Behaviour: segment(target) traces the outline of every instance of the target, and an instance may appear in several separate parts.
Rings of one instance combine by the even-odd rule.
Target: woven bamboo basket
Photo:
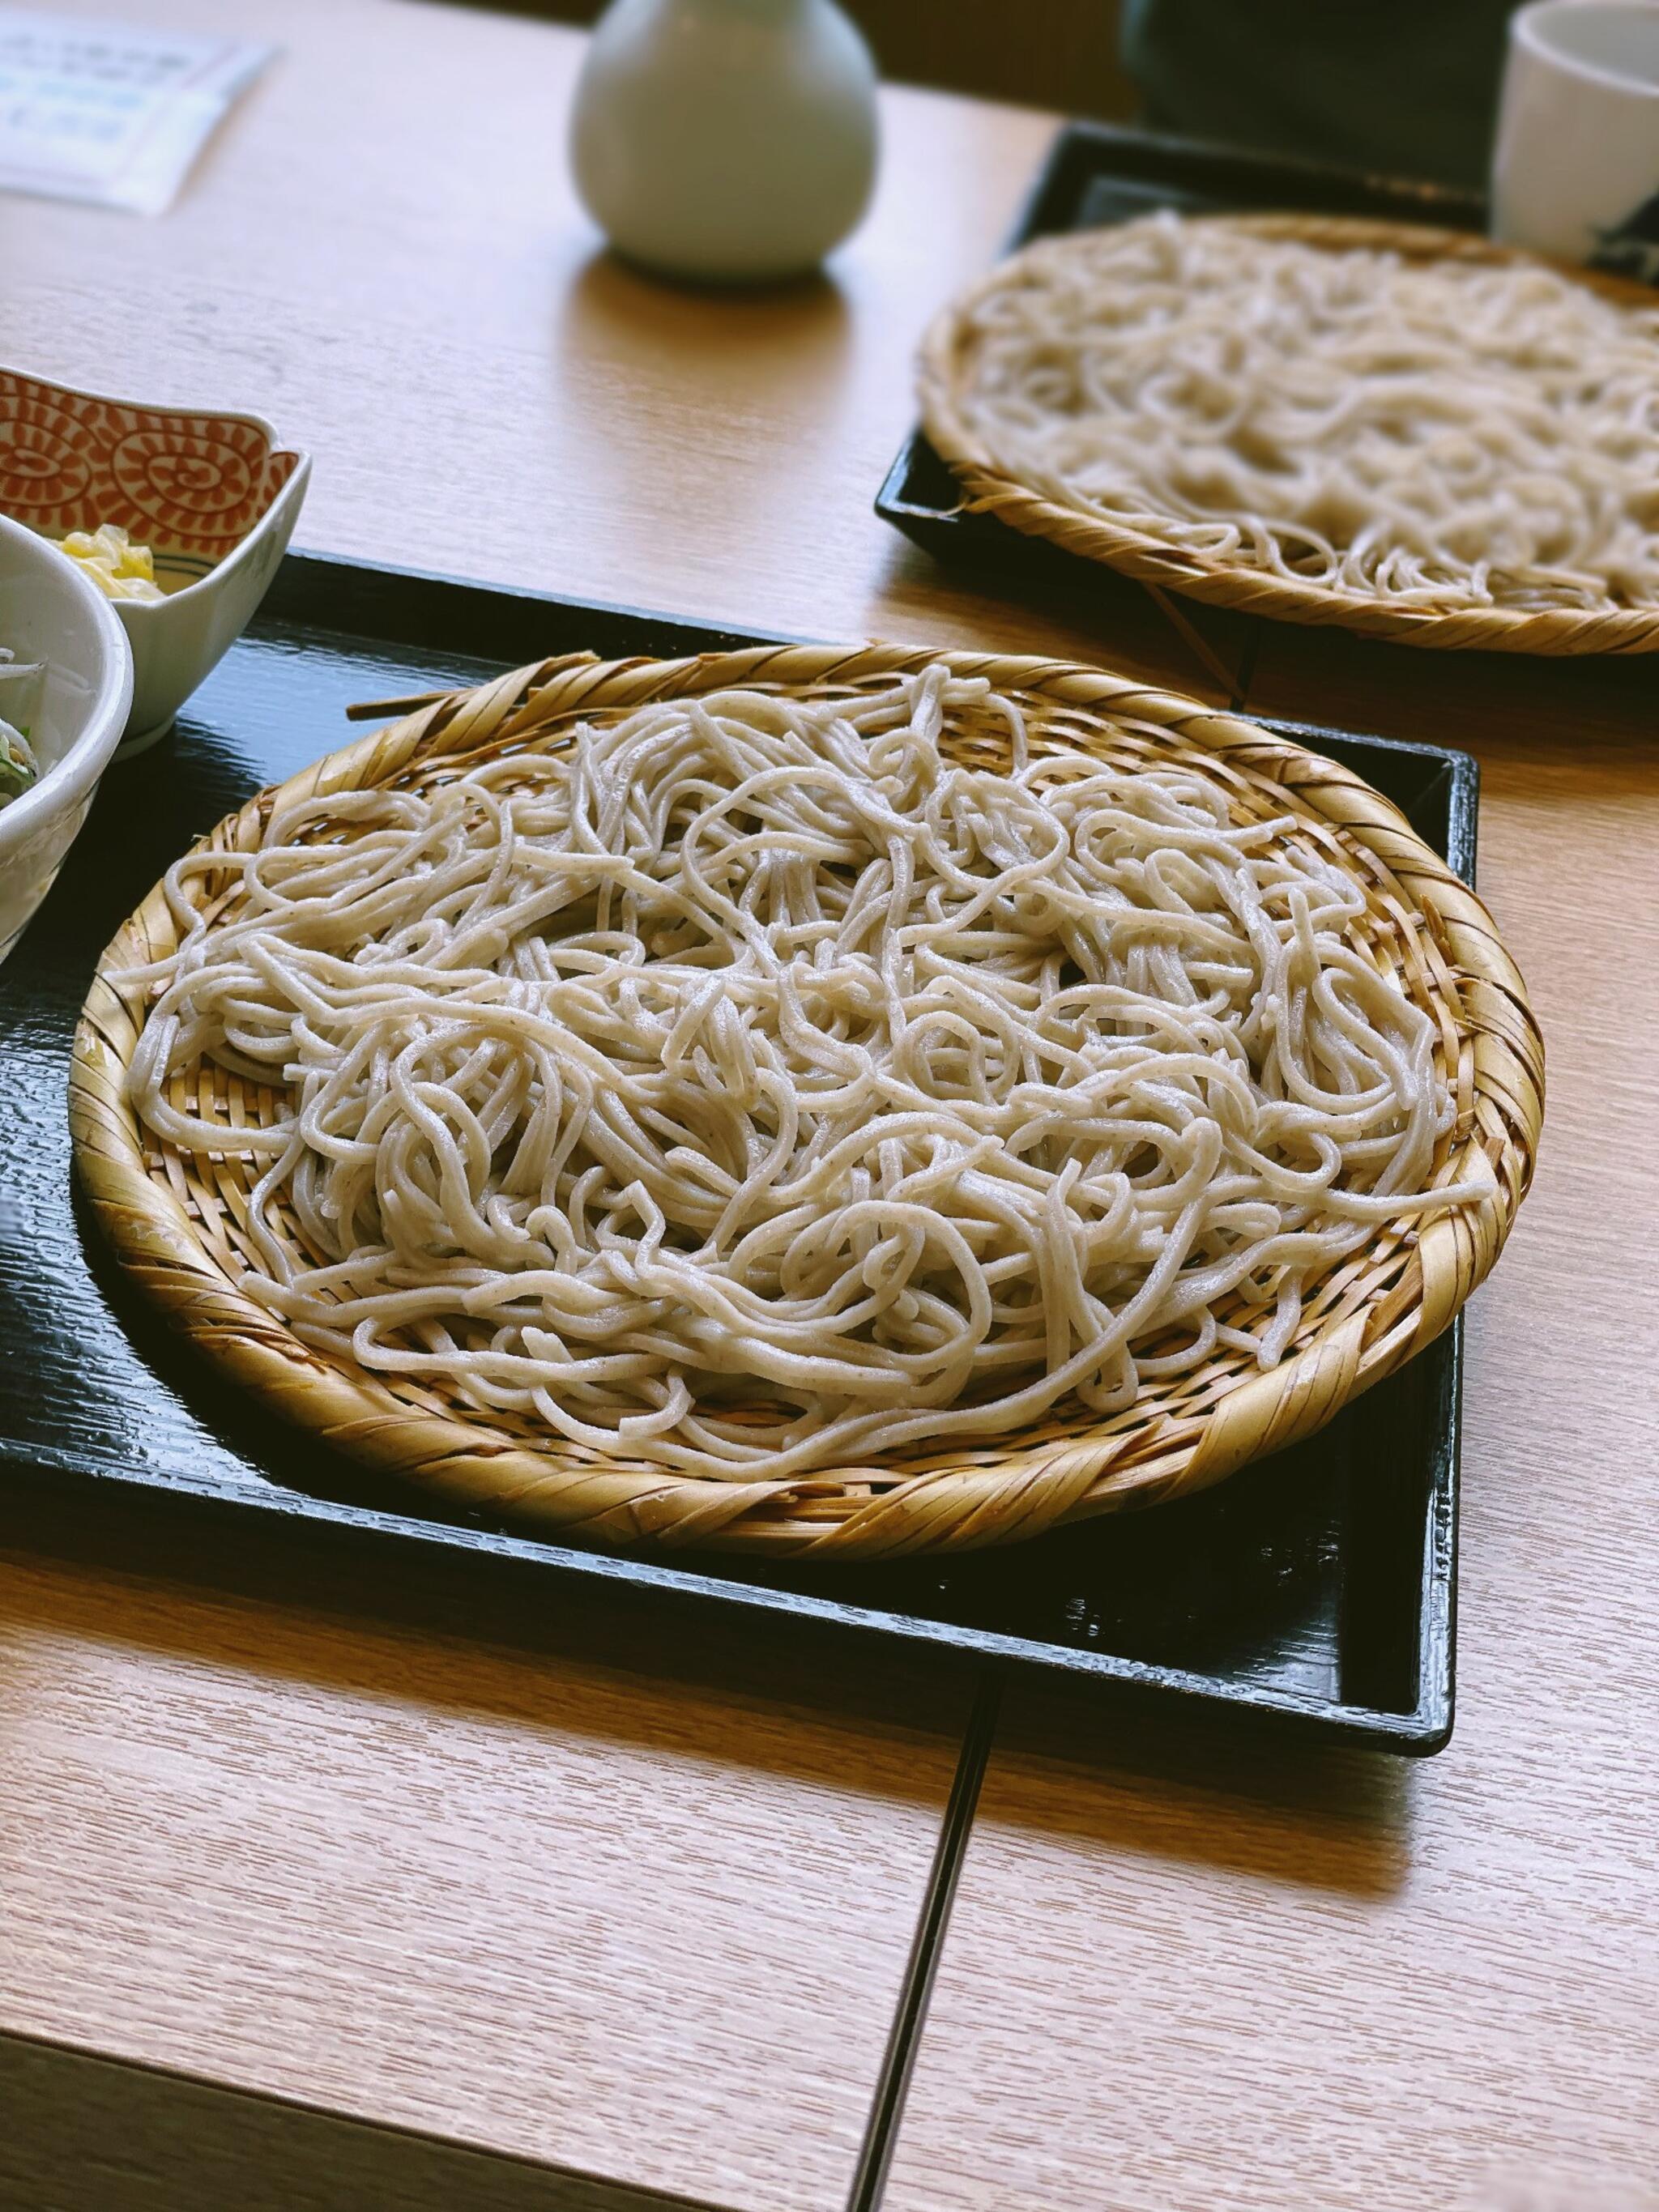
[[[1458,1115],[1437,1161],[1437,1180],[1460,1180],[1478,1152],[1496,1172],[1489,1198],[1385,1232],[1322,1283],[1283,1364],[1266,1373],[1229,1352],[1178,1379],[1147,1386],[1133,1408],[1109,1419],[1066,1407],[994,1448],[905,1455],[785,1481],[690,1479],[578,1446],[510,1414],[487,1421],[416,1379],[386,1379],[308,1348],[244,1291],[246,1162],[179,1153],[141,1128],[127,1097],[126,1073],[146,1012],[124,971],[173,951],[180,932],[160,886],[122,928],[100,962],[76,1039],[70,1113],[79,1173],[123,1266],[198,1348],[266,1407],[360,1460],[431,1486],[456,1504],[514,1516],[611,1547],[712,1546],[831,1560],[984,1546],[1033,1536],[1055,1525],[1204,1488],[1261,1454],[1307,1436],[1439,1334],[1492,1264],[1529,1181],[1541,1115],[1542,1050],[1521,982],[1484,908],[1385,799],[1347,770],[1247,723],[1110,674],[1047,660],[870,647],[774,647],[668,662],[549,661],[438,700],[255,798],[202,841],[206,850],[250,850],[277,804],[369,786],[422,787],[452,776],[502,750],[562,748],[581,718],[611,715],[647,702],[744,684],[811,697],[856,695],[940,659],[1019,701],[1035,744],[1079,744],[1118,764],[1194,763],[1223,785],[1239,820],[1294,812],[1309,842],[1344,858],[1366,886],[1370,909],[1358,941],[1436,1019]],[[179,1105],[231,1121],[273,1119],[285,1102],[206,1063],[174,1078]],[[946,748],[979,767],[1006,767],[1008,738],[1000,718],[972,708],[954,716]],[[229,874],[194,878],[195,896],[229,914],[239,895]]]
[[[1476,607],[1443,611],[1393,607],[1379,597],[1266,574],[1238,562],[1198,553],[1152,533],[1110,522],[1085,507],[1055,501],[1000,468],[962,412],[959,396],[971,342],[968,318],[986,295],[1002,290],[1072,241],[1059,238],[1039,240],[994,270],[940,313],[924,338],[918,371],[919,400],[927,435],[964,487],[967,511],[990,514],[1012,527],[1145,582],[1206,603],[1278,620],[1340,628],[1367,636],[1428,647],[1552,655],[1626,654],[1659,651],[1659,605],[1603,611]],[[1310,216],[1196,216],[1256,237],[1297,241],[1334,250],[1391,250],[1411,260],[1540,265],[1534,258],[1471,234],[1370,219]],[[1659,297],[1647,285],[1577,268],[1560,271],[1620,304],[1655,311]]]

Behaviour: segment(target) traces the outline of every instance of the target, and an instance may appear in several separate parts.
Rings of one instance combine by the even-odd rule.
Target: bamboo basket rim
[[[1632,654],[1659,651],[1659,605],[1610,610],[1471,608],[1440,611],[1394,607],[1373,594],[1279,576],[1178,545],[1157,533],[1118,524],[1047,496],[1000,465],[962,416],[958,400],[969,314],[985,297],[1004,289],[1024,267],[1039,267],[1096,230],[1041,237],[1005,258],[945,306],[924,335],[918,361],[917,389],[924,430],[966,493],[965,507],[1143,582],[1211,605],[1298,624],[1340,628],[1364,636],[1429,648],[1559,656]],[[1370,247],[1396,251],[1410,259],[1545,267],[1622,304],[1659,312],[1659,293],[1634,280],[1554,261],[1468,233],[1376,217],[1282,213],[1248,215],[1217,213],[1187,216],[1185,221],[1331,248]]]
[[[363,1462],[436,1489],[453,1502],[516,1516],[608,1547],[712,1547],[833,1561],[1012,1542],[1064,1522],[1202,1488],[1261,1455],[1306,1437],[1440,1333],[1494,1261],[1530,1179],[1542,1113],[1542,1048],[1521,980],[1483,906],[1388,801],[1350,770],[1250,722],[1106,672],[1039,658],[874,645],[760,647],[667,661],[564,656],[442,696],[253,797],[194,849],[250,850],[276,806],[352,788],[417,780],[488,752],[557,745],[584,714],[741,686],[818,695],[853,692],[939,661],[1019,697],[1037,732],[1199,765],[1261,810],[1296,814],[1310,838],[1339,845],[1366,884],[1371,928],[1389,962],[1439,1022],[1459,1116],[1437,1171],[1455,1181],[1478,1152],[1495,1172],[1490,1194],[1378,1238],[1322,1285],[1291,1353],[1271,1371],[1211,1371],[1146,1387],[1134,1408],[1108,1419],[1075,1413],[931,1465],[918,1456],[781,1480],[712,1480],[611,1457],[434,1402],[424,1386],[390,1382],[307,1346],[242,1289],[234,1249],[238,1160],[179,1153],[142,1130],[127,1096],[126,1074],[145,1015],[143,997],[120,974],[170,951],[179,934],[162,884],[153,890],[101,956],[75,1038],[69,1101],[76,1164],[94,1213],[124,1268],[192,1344],[266,1407]]]

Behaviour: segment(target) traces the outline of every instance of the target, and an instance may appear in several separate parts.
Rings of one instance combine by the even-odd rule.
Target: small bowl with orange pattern
[[[133,703],[118,757],[137,752],[167,733],[180,708],[211,671],[258,609],[291,538],[309,478],[309,456],[279,445],[270,425],[256,415],[138,405],[0,368],[0,511],[53,541],[112,524],[151,554],[159,598],[117,598],[115,606],[131,645],[134,670]]]

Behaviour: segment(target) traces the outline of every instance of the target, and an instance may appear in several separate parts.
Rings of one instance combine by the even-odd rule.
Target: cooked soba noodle
[[[1659,311],[1626,307],[1542,265],[1407,259],[1391,251],[1338,250],[1255,234],[1228,222],[1160,216],[1042,243],[981,283],[964,307],[951,404],[959,423],[999,470],[1056,502],[1225,564],[1379,599],[1401,608],[1617,609],[1659,605]]]
[[[276,811],[257,852],[187,855],[167,880],[184,941],[148,978],[155,998],[131,1065],[132,1097],[149,1128],[175,1146],[262,1161],[246,1229],[261,1262],[246,1287],[307,1341],[388,1375],[430,1378],[471,1407],[511,1410],[599,1450],[716,1476],[794,1474],[928,1439],[948,1448],[1007,1432],[1072,1395],[1095,1412],[1129,1407],[1141,1376],[1182,1372],[1225,1345],[1273,1364],[1294,1334],[1310,1286],[1380,1230],[1480,1188],[1429,1189],[1451,1113],[1432,1024],[1363,949],[1358,883],[1291,819],[1234,821],[1221,783],[1176,765],[1132,774],[1075,750],[1030,747],[1016,707],[939,665],[873,695],[809,704],[749,691],[658,703],[578,732],[564,752],[497,757],[428,789],[347,792]],[[179,1109],[173,1079],[204,1055],[278,1092],[270,1126],[235,1127]],[[951,764],[941,726],[969,702],[1006,719],[1012,772]],[[283,1208],[319,1261],[300,1267]]]

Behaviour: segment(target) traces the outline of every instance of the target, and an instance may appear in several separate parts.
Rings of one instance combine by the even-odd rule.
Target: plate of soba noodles
[[[1039,239],[1011,256],[946,307],[925,339],[918,380],[927,437],[960,482],[969,507],[1152,584],[1239,611],[1425,646],[1570,654],[1659,650],[1659,301],[1646,285],[1540,260],[1439,226],[1328,214],[1190,214],[1164,209],[1113,225]]]
[[[70,1110],[80,1177],[118,1259],[193,1344],[260,1402],[364,1462],[492,1512],[611,1547],[703,1546],[832,1561],[985,1547],[1198,1490],[1317,1428],[1442,1332],[1495,1261],[1529,1182],[1541,1118],[1542,1052],[1522,982],[1484,907],[1389,802],[1352,771],[1255,724],[1098,670],[1016,655],[773,644],[666,661],[563,656],[437,698],[257,796],[179,858],[105,952],[76,1036]]]

